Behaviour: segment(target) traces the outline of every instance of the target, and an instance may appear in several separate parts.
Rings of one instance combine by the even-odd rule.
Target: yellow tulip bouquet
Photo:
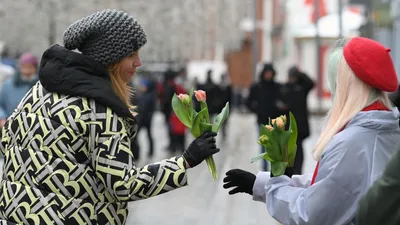
[[[265,147],[265,152],[251,159],[252,163],[260,159],[268,160],[271,164],[271,171],[272,175],[276,177],[283,175],[287,167],[293,167],[296,153],[297,147],[296,143],[298,134],[297,129],[297,124],[295,119],[292,113],[290,111],[289,115],[290,119],[290,124],[288,130],[285,130],[287,119],[285,115],[283,115],[271,120],[269,117],[269,124],[260,126],[260,137],[257,143]]]

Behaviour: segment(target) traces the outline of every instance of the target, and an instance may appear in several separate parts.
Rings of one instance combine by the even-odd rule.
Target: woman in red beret
[[[314,173],[301,175],[272,177],[269,172],[260,172],[256,175],[249,172],[237,169],[228,171],[224,181],[224,188],[235,188],[228,193],[233,194],[240,192],[248,193],[253,196],[253,200],[265,203],[271,216],[284,225],[294,224],[323,225],[349,225],[354,224],[359,200],[382,173],[392,155],[400,146],[399,112],[397,108],[392,108],[387,93],[396,91],[398,86],[398,79],[388,49],[377,42],[366,38],[357,37],[350,40],[345,46],[334,51],[328,62],[329,71],[328,76],[328,85],[333,97],[333,103],[327,117],[326,123],[313,152],[313,156],[318,162]]]

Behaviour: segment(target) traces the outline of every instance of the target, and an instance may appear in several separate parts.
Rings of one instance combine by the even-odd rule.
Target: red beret
[[[381,44],[371,39],[360,37],[354,37],[344,47],[343,51],[345,60],[356,76],[364,82],[380,90],[388,92],[395,92],[398,88],[398,80],[391,56],[389,55],[390,49],[386,48]]]

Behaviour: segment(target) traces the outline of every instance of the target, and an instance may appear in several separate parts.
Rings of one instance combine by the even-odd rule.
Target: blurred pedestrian
[[[213,118],[218,112],[218,107],[219,107],[218,103],[219,103],[216,99],[220,97],[219,95],[218,97],[218,85],[214,82],[213,77],[213,72],[211,69],[207,71],[206,80],[206,82],[199,87],[207,93],[207,98],[209,99],[213,99],[213,101],[208,101],[208,108],[210,116],[210,118]]]
[[[259,75],[259,81],[253,84],[250,90],[249,96],[246,101],[246,105],[249,110],[257,115],[257,128],[262,124],[268,124],[269,118],[273,119],[279,116],[283,113],[285,109],[282,101],[281,90],[281,84],[275,82],[276,72],[272,63],[264,65],[263,69]],[[262,166],[262,170],[267,171],[268,169],[268,164],[265,160]],[[265,148],[261,146],[261,153],[265,152]]]
[[[141,80],[137,96],[138,102],[138,133],[143,127],[146,131],[149,147],[148,153],[148,157],[152,157],[154,154],[154,144],[152,128],[152,121],[155,110],[156,104],[156,100],[157,96],[155,83],[145,78]]]
[[[37,73],[38,65],[38,59],[32,54],[27,52],[22,55],[19,59],[19,63],[18,70],[15,75],[6,80],[3,84],[0,90],[0,127],[3,127],[6,120],[14,111],[27,92],[37,83],[38,79]]]
[[[288,82],[282,86],[282,98],[286,107],[288,111],[292,112],[296,120],[297,125],[298,129],[297,148],[295,161],[294,166],[294,170],[295,174],[302,174],[302,170],[304,158],[303,142],[310,134],[309,117],[308,106],[308,102],[307,98],[314,85],[314,83],[305,73],[301,71],[296,67],[291,67],[288,72]],[[286,118],[290,118],[288,114]]]
[[[221,78],[221,82],[219,86],[218,87],[218,98],[217,98],[212,101],[216,101],[218,106],[217,107],[217,113],[220,113],[225,106],[228,101],[229,103],[229,108],[231,111],[232,107],[232,89],[230,81],[228,74],[223,74]],[[227,130],[227,125],[229,120],[229,116],[223,124],[222,123],[221,131],[223,139],[226,140]]]

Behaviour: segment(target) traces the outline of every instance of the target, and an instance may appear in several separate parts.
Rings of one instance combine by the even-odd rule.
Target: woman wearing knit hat
[[[182,155],[139,168],[135,167],[131,146],[131,139],[137,134],[137,127],[130,102],[129,82],[140,64],[139,51],[146,42],[146,36],[139,23],[125,12],[114,10],[104,10],[83,18],[69,26],[64,34],[64,47],[54,45],[44,52],[40,65],[39,76],[40,81],[26,95],[16,110],[7,121],[2,132],[0,147],[5,163],[0,189],[0,222],[10,224],[125,224],[128,212],[128,202],[152,197],[187,185],[187,169],[196,166],[208,157],[218,152],[215,141],[215,133],[207,133],[192,142]],[[73,49],[78,49],[81,53],[75,53]]]
[[[396,92],[398,81],[390,54],[388,49],[376,42],[365,38],[357,37],[351,39],[345,46],[334,51],[329,61],[328,85],[333,97],[333,104],[328,114],[325,126],[315,147],[313,155],[318,162],[314,174],[295,175],[291,177],[285,175],[277,177],[270,177],[270,172],[260,172],[256,175],[246,171],[235,169],[227,172],[225,188],[235,187],[229,194],[244,192],[252,195],[253,200],[265,203],[271,216],[284,225],[295,224],[322,225],[342,225],[355,224],[355,217],[359,201],[361,197],[381,174],[392,155],[400,146],[399,112],[397,108],[392,108],[386,92]]]

